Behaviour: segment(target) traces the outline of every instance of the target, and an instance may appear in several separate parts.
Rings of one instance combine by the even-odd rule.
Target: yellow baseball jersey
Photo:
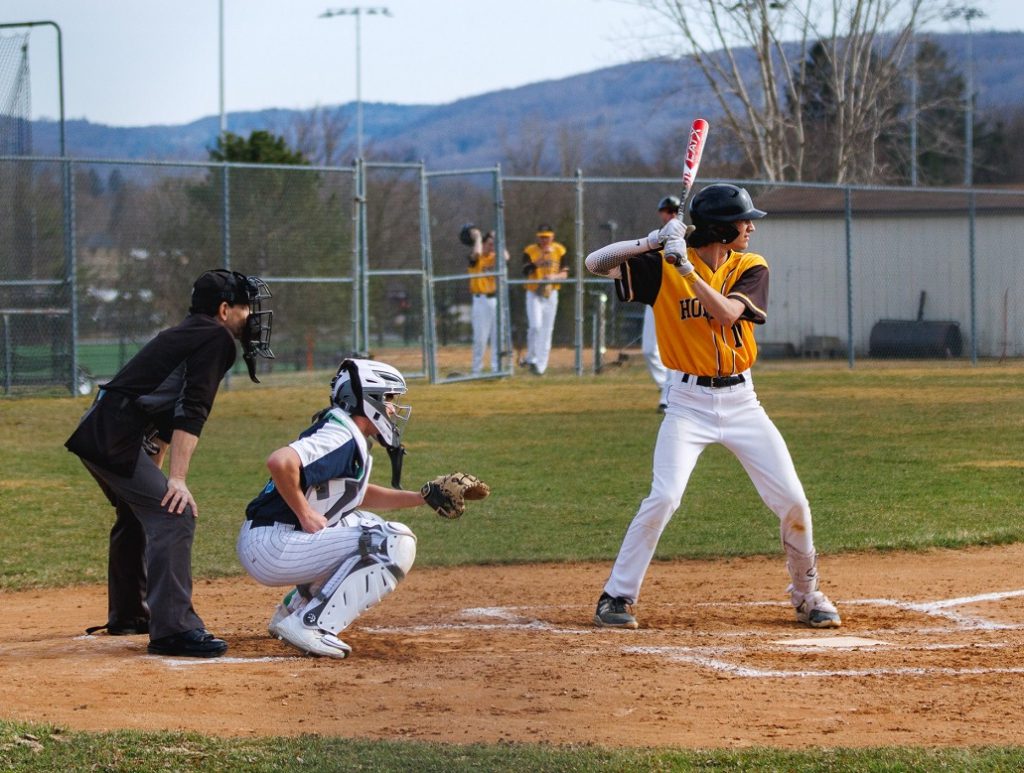
[[[559,273],[562,269],[561,260],[566,253],[566,249],[561,243],[553,242],[544,254],[538,244],[531,244],[524,249],[523,260],[523,267],[524,273],[527,277],[542,280],[549,276]],[[540,285],[536,283],[527,283],[525,287],[527,291],[536,291]],[[552,290],[559,290],[562,285],[553,283]],[[548,260],[550,265],[537,265],[540,261]]]
[[[762,256],[752,253],[731,252],[718,271],[712,271],[690,248],[688,257],[702,279],[723,295],[741,301],[746,308],[735,324],[728,328],[713,322],[694,292],[691,282],[683,278],[673,266],[665,262],[659,252],[649,252],[630,259],[621,266],[622,276],[615,282],[619,300],[640,302],[653,306],[659,351],[665,367],[700,376],[722,376],[738,374],[751,367],[757,358],[757,348],[753,332],[754,325],[766,322],[769,276],[767,263]]]
[[[497,254],[493,251],[476,256],[470,255],[468,273],[473,274],[489,273],[494,271]],[[475,276],[469,280],[469,289],[473,295],[479,294],[492,295],[496,293],[496,276]]]

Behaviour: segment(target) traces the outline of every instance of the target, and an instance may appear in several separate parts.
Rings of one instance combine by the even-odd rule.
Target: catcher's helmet
[[[190,313],[202,313],[212,316],[216,315],[221,303],[226,302],[232,305],[249,305],[250,312],[241,336],[243,355],[252,381],[259,383],[255,375],[255,360],[256,356],[273,359],[274,355],[270,347],[273,311],[262,309],[262,302],[272,296],[266,282],[257,276],[250,276],[224,269],[216,269],[205,272],[194,283],[191,295]]]
[[[763,218],[767,213],[755,208],[748,192],[743,188],[729,184],[722,183],[707,186],[694,196],[689,205],[689,213],[694,224],[698,226],[702,223],[731,223],[743,220],[751,220]]]
[[[395,396],[405,394],[407,390],[406,381],[400,372],[392,366],[378,361],[349,358],[341,363],[331,383],[331,402],[351,415],[365,416],[377,428],[379,441],[387,448],[397,448],[400,443],[401,430],[396,423],[396,418],[406,422],[412,409],[408,406],[401,406],[392,402]]]
[[[474,243],[474,239],[470,231],[478,226],[472,223],[466,223],[461,228],[459,234],[459,239],[461,243],[467,246],[472,246]]]
[[[658,211],[667,210],[674,214],[678,212],[680,205],[680,198],[673,196],[666,196],[659,201],[657,209]]]

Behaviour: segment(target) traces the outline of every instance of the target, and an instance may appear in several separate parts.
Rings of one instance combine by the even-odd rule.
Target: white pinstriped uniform
[[[313,534],[303,531],[271,481],[250,505],[237,542],[238,557],[246,571],[261,584],[275,586],[324,583],[346,560],[359,553],[359,541],[363,531],[360,524],[384,521],[378,515],[355,509],[364,497],[372,466],[366,439],[344,411],[335,407],[325,414],[297,440],[288,445],[299,454],[308,502],[334,524]],[[253,515],[257,523],[274,520],[272,525],[254,526]]]

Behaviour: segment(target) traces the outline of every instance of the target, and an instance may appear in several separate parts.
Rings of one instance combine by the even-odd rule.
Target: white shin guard
[[[791,580],[790,592],[805,595],[810,594],[818,590],[818,576],[816,556],[816,552],[805,554],[798,553],[790,545],[785,544],[787,559],[787,567]]]
[[[334,573],[303,611],[303,624],[336,634],[348,627],[354,620],[393,591],[411,568],[415,559],[416,539],[412,531],[402,524],[388,521],[361,523],[363,532],[359,542],[359,553],[348,560]]]

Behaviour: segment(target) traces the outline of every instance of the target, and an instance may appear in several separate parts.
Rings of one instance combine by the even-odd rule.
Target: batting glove
[[[666,223],[658,233],[658,238],[661,244],[665,244],[672,239],[684,239],[687,234],[687,226],[677,218],[674,217]]]
[[[666,241],[664,248],[664,253],[666,261],[673,264],[682,276],[686,276],[694,272],[694,268],[687,255],[687,247],[683,238],[671,238]]]

